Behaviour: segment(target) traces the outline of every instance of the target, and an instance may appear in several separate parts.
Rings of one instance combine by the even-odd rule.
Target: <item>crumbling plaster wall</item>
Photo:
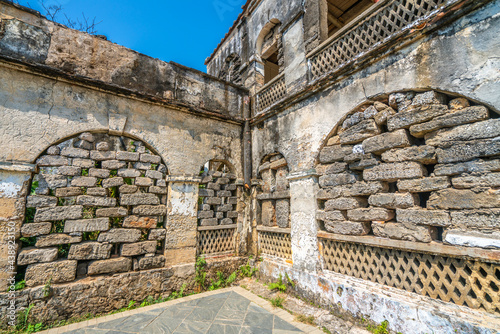
[[[463,17],[447,27],[408,46],[386,57],[364,69],[335,84],[331,87],[253,126],[253,176],[257,176],[257,166],[265,155],[276,151],[282,153],[288,162],[290,171],[292,244],[292,250],[295,268],[313,270],[319,266],[312,261],[318,251],[316,241],[317,224],[313,212],[316,208],[314,197],[314,188],[318,186],[314,176],[314,169],[319,150],[332,130],[347,113],[373,97],[406,90],[423,91],[431,89],[445,91],[457,96],[463,95],[490,108],[493,113],[500,111],[500,77],[498,56],[500,47],[496,37],[500,32],[500,1],[494,1],[478,10]],[[294,212],[296,207],[295,196],[300,202],[300,211]]]

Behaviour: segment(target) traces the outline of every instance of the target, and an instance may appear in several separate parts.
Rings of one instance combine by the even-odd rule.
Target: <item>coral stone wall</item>
[[[37,160],[38,173],[34,175],[31,187],[31,194],[27,197],[25,222],[21,230],[23,247],[18,256],[18,266],[26,266],[25,278],[27,286],[69,282],[81,277],[164,267],[163,242],[165,236],[166,196],[167,192],[166,177],[167,169],[160,157],[149,150],[142,142],[128,138],[101,134],[83,133],[77,137],[51,147]]]
[[[322,228],[328,232],[347,235],[365,235],[372,234],[379,237],[428,243],[434,240],[451,244],[492,248],[500,247],[500,145],[500,120],[484,106],[476,105],[464,98],[452,98],[433,91],[423,93],[405,92],[390,95],[387,100],[365,105],[346,117],[331,135],[325,147],[321,150],[317,170],[320,175],[319,207],[317,218]]]

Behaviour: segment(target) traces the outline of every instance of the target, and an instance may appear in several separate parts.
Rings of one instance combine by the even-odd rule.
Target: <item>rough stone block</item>
[[[77,140],[76,142],[75,140],[73,146],[77,148],[88,150],[92,150],[93,148],[93,144],[87,141],[83,140]]]
[[[493,229],[500,230],[500,209],[497,208],[493,209],[467,210],[453,211],[450,213],[451,217],[451,222],[454,227],[465,229],[479,230],[484,229],[492,230]]]
[[[153,194],[166,195],[167,193],[167,187],[154,186],[150,186],[148,191]]]
[[[449,230],[445,232],[443,238],[444,243],[453,245],[469,247],[488,248],[493,248],[497,249],[500,248],[500,232],[483,233],[478,231],[466,231],[468,232],[457,230]]]
[[[204,204],[215,205],[220,205],[222,202],[221,198],[215,197],[205,197],[204,200]]]
[[[154,228],[156,227],[158,223],[158,219],[155,217],[143,217],[133,216],[130,216],[126,217],[123,223],[123,227],[126,228],[140,228],[149,229]]]
[[[214,211],[210,211],[212,210],[208,211],[198,211],[198,219],[213,218],[214,216]]]
[[[443,226],[445,227],[450,225],[450,215],[448,211],[440,210],[429,210],[417,208],[412,209],[397,209],[396,212],[397,223],[405,223],[421,225],[438,226]]]
[[[126,169],[119,169],[117,175],[121,177],[128,178],[132,178],[139,177],[141,176],[141,172],[139,170],[135,169],[131,169],[124,168]]]
[[[56,198],[58,197],[37,195],[27,196],[27,200],[26,207],[29,208],[38,208],[49,207],[53,207],[57,206],[58,198]]]
[[[70,166],[62,166],[58,168],[58,172],[60,175],[69,176],[77,176],[81,175],[81,169],[80,167]]]
[[[116,159],[119,160],[134,162],[139,160],[140,153],[134,152],[133,152],[120,151],[116,152]]]
[[[113,208],[105,208],[97,209],[96,212],[96,216],[99,217],[110,217],[114,218],[125,217],[128,215],[128,211],[126,208],[120,207],[115,207]]]
[[[146,254],[153,254],[156,252],[157,242],[155,241],[146,241],[142,242],[125,244],[122,244],[120,248],[120,252],[122,256],[134,256]]]
[[[372,167],[363,171],[363,178],[368,181],[383,181],[394,182],[400,179],[405,179],[418,178],[422,177],[427,176],[427,171],[422,164],[415,162],[403,162],[399,163],[387,163]]]
[[[91,168],[89,170],[89,176],[94,177],[103,178],[108,178],[110,175],[110,170],[105,169]]]
[[[83,132],[85,133],[80,134],[78,138],[82,140],[83,140],[93,143],[95,139],[92,133],[87,132]]]
[[[414,125],[410,127],[410,131],[411,135],[420,138],[424,137],[428,133],[438,130],[442,128],[447,128],[465,124],[470,123],[476,122],[488,119],[489,115],[488,109],[482,106],[477,106],[464,109],[435,118],[428,122],[423,123]]]
[[[100,233],[98,238],[98,242],[121,243],[131,243],[139,241],[141,235],[141,231],[137,229],[114,228],[108,231]]]
[[[272,202],[273,201],[263,201],[261,207],[261,221],[262,225],[271,227],[276,225],[275,208]]]
[[[57,146],[52,146],[47,149],[47,154],[50,155],[59,155],[60,153],[60,148]]]
[[[78,205],[76,206],[62,206],[50,208],[38,208],[35,215],[34,220],[36,222],[56,221],[60,220],[73,219],[78,219],[82,218],[83,210],[83,206]]]
[[[490,141],[477,141],[461,143],[462,142],[457,142],[453,143],[450,147],[437,149],[438,162],[442,164],[445,163],[460,162],[464,162],[475,158],[495,156],[500,154],[500,140],[492,140]]]
[[[21,228],[21,233],[23,237],[33,237],[48,234],[50,233],[52,227],[52,223],[48,222],[45,222],[41,223],[33,223],[23,224]]]
[[[161,158],[162,157],[154,155],[144,153],[140,155],[140,161],[143,162],[149,163],[158,164],[161,162]]]
[[[215,218],[219,219],[223,219],[224,217],[224,212],[216,212],[215,214]]]
[[[354,170],[363,170],[369,167],[371,167],[376,166],[380,164],[380,162],[377,158],[374,158],[370,159],[365,159],[349,164],[349,169]]]
[[[107,142],[100,142],[96,144],[96,149],[99,151],[109,151],[110,149],[110,144]]]
[[[231,191],[221,190],[217,192],[217,197],[231,197],[232,195]]]
[[[435,166],[434,173],[437,176],[451,176],[466,173],[484,173],[492,171],[500,171],[500,160],[493,160],[487,161],[480,160],[476,161],[473,161],[461,163],[443,165],[439,164]]]
[[[60,175],[49,175],[39,174],[39,180],[38,178],[39,184],[39,188],[41,188],[46,187],[50,189],[54,189],[64,187],[66,187],[68,183],[68,177]]]
[[[124,206],[145,205],[156,205],[160,204],[159,198],[156,194],[144,193],[137,193],[135,194],[122,194],[120,197],[120,205]]]
[[[467,188],[486,187],[500,187],[500,173],[490,173],[492,174],[478,175],[479,176],[471,175],[464,175],[460,177],[453,178],[452,181],[453,187],[461,189]]]
[[[409,193],[381,193],[369,196],[368,202],[371,206],[387,208],[388,209],[395,209],[397,208],[404,209],[419,205],[420,201],[418,195]]]
[[[147,270],[156,268],[160,268],[165,266],[166,258],[162,255],[158,255],[160,256],[144,257],[139,258],[138,262],[138,266],[139,270]]]
[[[208,183],[207,185],[207,189],[210,189],[215,191],[219,191],[221,188],[220,184],[216,183]]]
[[[344,212],[337,210],[333,210],[335,211],[317,211],[316,215],[316,219],[324,221],[344,221],[346,220],[346,216]]]
[[[289,226],[290,209],[290,205],[288,200],[278,200],[277,199],[275,208],[276,218],[277,225],[281,228],[288,228]]]
[[[154,240],[158,241],[163,240],[166,238],[166,230],[164,229],[152,229],[149,231],[148,240]]]
[[[356,182],[359,180],[359,176],[355,174],[351,173],[342,173],[338,174],[332,174],[324,175],[319,178],[319,181],[320,187],[332,187],[342,185],[351,184]]]
[[[226,213],[227,218],[237,218],[239,217],[239,213],[236,211],[230,211]]]
[[[72,179],[71,184],[74,187],[95,187],[97,184],[97,178],[95,177],[91,177],[79,176],[81,177],[76,177]]]
[[[389,104],[392,108],[397,109],[401,112],[401,111],[405,110],[411,105],[412,101],[412,100],[415,96],[415,92],[405,92],[401,93],[394,93],[389,95]]]
[[[74,158],[76,159],[72,159],[72,161],[71,165],[76,167],[85,168],[91,168],[95,166],[95,162],[93,160],[89,159],[82,159]]]
[[[96,161],[101,161],[112,160],[116,159],[116,152],[114,151],[101,151],[93,150],[95,151],[90,151],[90,158]]]
[[[325,164],[326,164],[338,161],[343,161],[344,157],[352,153],[353,153],[353,146],[349,145],[350,146],[339,145],[335,145],[333,146],[327,146],[323,148],[320,152],[319,159],[320,163]]]
[[[382,109],[373,117],[377,125],[382,125],[386,124],[388,118],[393,115],[397,113],[391,107],[387,107],[387,108]]]
[[[454,109],[458,110],[469,107],[470,105],[469,101],[465,98],[457,98],[450,101],[449,104],[450,109]]]
[[[217,226],[218,224],[218,219],[216,218],[206,218],[204,219],[200,219],[200,226]]]
[[[230,218],[223,218],[222,220],[221,218],[220,225],[230,225],[234,224],[234,221]]]
[[[237,189],[237,185],[235,184],[228,184],[224,186],[224,190],[229,191],[236,191]]]
[[[108,190],[104,188],[101,188],[97,187],[95,188],[88,188],[87,191],[87,195],[90,196],[99,196],[103,197],[108,195]]]
[[[429,92],[419,93],[421,94],[416,94],[412,101],[411,106],[416,106],[418,107],[426,105],[441,104],[447,104],[447,97],[443,94],[433,91],[427,91]]]
[[[340,140],[341,144],[353,144],[361,142],[365,139],[382,133],[379,127],[373,119],[368,119],[361,122],[351,127],[345,131],[340,134]]]
[[[107,161],[102,161],[101,167],[106,169],[113,170],[123,169],[123,168],[127,167],[127,163],[122,161],[116,160],[105,160]]]
[[[41,249],[33,247],[29,247],[22,249],[18,256],[17,265],[21,266],[26,265],[38,263],[43,263],[55,261],[57,259],[58,251],[57,247],[53,248],[47,248]]]
[[[153,181],[151,178],[145,177],[139,177],[135,179],[135,184],[136,186],[140,186],[149,187],[154,185]]]
[[[214,190],[208,189],[201,189],[203,188],[199,189],[199,196],[202,197],[211,197],[215,196],[215,194]]]
[[[236,205],[238,204],[238,197],[229,197],[231,198],[227,198],[227,204]]]
[[[36,162],[39,167],[46,167],[44,166],[50,167],[61,166],[65,166],[69,165],[69,159],[65,157],[58,156],[52,155],[47,155],[40,157]]]
[[[324,164],[316,166],[316,170],[319,175],[323,175],[341,173],[347,170],[347,163],[339,162],[336,163],[324,165]]]
[[[71,245],[68,255],[68,260],[100,260],[109,259],[113,245],[108,243],[90,242],[83,242],[85,243]]]
[[[332,233],[346,235],[366,235],[370,232],[371,228],[369,222],[362,222],[340,221],[325,221],[324,226],[326,231]]]
[[[354,152],[344,157],[344,161],[348,163],[351,163],[362,160],[367,160],[372,159],[377,157],[373,154],[369,153],[365,153],[362,149],[362,145],[361,144],[354,146]],[[361,152],[355,152],[360,148],[361,148]]]
[[[165,216],[167,212],[167,209],[165,205],[155,205],[157,206],[149,205],[142,205],[133,208],[132,213],[136,215],[147,216]]]
[[[146,171],[151,169],[151,163],[136,162],[135,164],[134,162],[134,168],[137,169]]]
[[[356,221],[389,221],[394,218],[394,211],[383,208],[360,208],[347,211],[347,216],[349,220]]]
[[[445,189],[432,193],[427,203],[427,207],[431,209],[470,209],[491,208],[500,207],[500,189],[491,189],[484,191],[479,191],[477,192],[470,190]]]
[[[340,144],[340,139],[338,135],[336,136],[334,136],[328,139],[327,144],[327,146],[337,145]]]
[[[436,117],[440,116],[449,112],[447,106],[443,105],[430,105],[428,106],[418,107],[408,111],[400,112],[388,118],[387,123],[388,130],[391,131],[402,128],[408,128],[412,125],[428,121]]]
[[[366,199],[357,197],[342,197],[338,198],[326,201],[324,210],[326,211],[341,210],[347,210],[365,207],[367,206],[367,202]]]
[[[51,279],[51,283],[63,283],[72,281],[76,278],[77,261],[73,260],[65,260],[54,262],[37,264],[29,265],[26,270],[25,278],[27,287],[30,287],[47,284]]]
[[[61,152],[61,156],[64,156],[72,158],[88,158],[89,156],[89,151],[84,149],[71,147],[64,147]]]
[[[55,190],[55,196],[58,197],[69,197],[81,195],[83,194],[83,190],[79,187],[68,187],[64,188],[59,188]]]
[[[104,188],[119,187],[123,185],[124,183],[124,181],[122,177],[111,177],[113,178],[105,179],[102,182],[102,187]]]
[[[224,205],[219,205],[216,210],[220,212],[225,212],[234,210],[233,209],[233,205],[229,204],[222,204]]]
[[[155,170],[148,170],[147,172],[146,170],[145,176],[152,179],[163,179],[164,177],[164,175],[162,173]]]
[[[414,146],[400,149],[394,149],[384,152],[381,157],[383,161],[388,162],[396,162],[413,161],[420,162],[424,164],[433,164],[437,162],[437,159],[435,149],[433,146]]]
[[[105,231],[109,230],[109,218],[97,218],[95,219],[69,220],[65,222],[64,227],[64,233],[84,232]]]
[[[350,197],[363,196],[368,196],[376,193],[388,191],[388,184],[384,182],[366,182],[362,181],[349,185],[341,186],[337,188],[341,191],[342,196]]]
[[[372,222],[372,228],[374,235],[379,237],[409,241],[419,242],[423,242],[428,243],[435,239],[437,234],[437,228],[429,226],[424,226],[413,224],[403,224],[391,222]]]
[[[89,264],[88,269],[88,275],[94,275],[114,273],[124,272],[131,271],[132,267],[132,259],[126,258],[120,257],[122,258],[115,258],[111,259],[94,261]]]
[[[121,186],[120,185],[119,190],[120,194],[128,194],[135,193],[138,191],[138,187],[135,185],[131,185],[125,184]]]
[[[52,234],[40,236],[37,237],[37,240],[35,246],[38,247],[45,247],[56,246],[66,244],[78,243],[82,241],[82,237],[80,236],[72,236],[67,234],[63,234],[59,233],[60,234]]]
[[[435,191],[447,188],[451,186],[449,178],[445,176],[440,177],[430,177],[418,179],[404,180],[398,180],[397,185],[399,191],[406,191],[411,193],[428,192]]]
[[[383,133],[374,137],[368,138],[363,141],[363,149],[365,153],[373,153],[380,154],[390,149],[406,147],[411,145],[411,141],[407,131],[402,129],[392,132]]]
[[[427,145],[438,146],[448,146],[450,142],[461,141],[467,141],[500,137],[500,119],[490,119],[485,121],[459,126],[449,129],[443,129],[425,136],[426,142]]]
[[[115,207],[117,202],[115,198],[96,197],[94,196],[83,195],[77,197],[77,201],[76,201],[78,205],[82,205],[86,207],[90,207],[94,206],[101,207]]]

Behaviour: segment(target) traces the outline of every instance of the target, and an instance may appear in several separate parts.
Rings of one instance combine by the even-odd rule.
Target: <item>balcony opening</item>
[[[369,8],[380,0],[326,0],[326,4],[327,14],[325,18],[327,21],[326,27],[328,32],[327,36],[330,37],[333,35],[350,22],[356,18]]]
[[[265,59],[263,55],[264,67],[264,84],[266,84],[272,80],[277,76],[279,75],[280,71],[279,65],[278,63],[279,59],[277,47],[275,51],[275,52],[271,54],[266,58]]]

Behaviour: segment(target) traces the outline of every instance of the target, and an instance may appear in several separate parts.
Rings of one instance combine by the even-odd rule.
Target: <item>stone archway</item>
[[[167,188],[166,180],[167,169],[161,157],[142,141],[128,137],[86,132],[49,147],[36,161],[37,171],[32,180],[30,194],[27,198],[25,221],[21,229],[23,245],[18,257],[18,266],[26,268],[25,278],[27,286],[69,282],[81,277],[165,267],[164,249]]]

